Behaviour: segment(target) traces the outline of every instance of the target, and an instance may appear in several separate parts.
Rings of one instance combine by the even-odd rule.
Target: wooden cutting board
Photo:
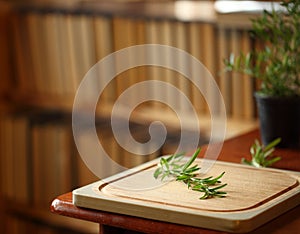
[[[200,200],[201,193],[187,189],[187,186],[181,182],[175,181],[171,181],[163,184],[158,180],[154,180],[153,173],[157,167],[158,158],[135,168],[110,177],[103,181],[96,182],[73,191],[73,201],[76,206],[112,212],[157,220],[181,224],[230,232],[248,232],[254,229],[290,209],[300,204],[300,173],[296,172],[273,169],[256,168],[243,165],[217,161],[205,177],[210,175],[216,176],[225,171],[222,182],[229,184],[221,190],[228,192],[226,198],[213,198],[204,200]],[[197,158],[196,163],[201,166],[202,160]]]

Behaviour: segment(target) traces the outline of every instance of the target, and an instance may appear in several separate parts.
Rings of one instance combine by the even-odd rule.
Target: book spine
[[[70,91],[72,96],[75,95],[77,88],[79,87],[80,75],[78,72],[77,57],[75,56],[80,56],[77,46],[78,42],[77,43],[79,35],[80,36],[78,32],[79,27],[77,22],[77,18],[74,18],[74,16],[70,14],[65,14],[64,17],[66,32],[66,41],[64,45],[66,54],[66,60],[67,71],[69,71],[69,76],[64,78],[68,80],[68,86],[70,87]]]
[[[97,61],[96,60],[95,39],[95,34],[94,30],[93,19],[91,16],[87,15],[80,15],[80,28],[81,44],[79,45],[81,56],[81,60],[80,57],[77,57],[79,64],[81,61],[82,70],[80,70],[80,74],[81,81],[87,73]],[[93,79],[89,84],[87,92],[94,96],[97,95],[98,84],[97,79]]]
[[[67,124],[63,123],[61,123],[56,127],[55,132],[55,145],[57,154],[56,155],[56,160],[55,165],[57,166],[58,170],[56,174],[56,181],[59,182],[59,186],[57,192],[59,194],[65,193],[73,189],[72,177],[73,171],[72,165],[73,155],[72,156],[73,151],[72,151],[70,142],[72,138],[72,134],[70,132],[71,130]]]
[[[136,29],[135,20],[130,18],[114,17],[113,20],[113,24],[114,46],[114,51],[119,51],[117,50],[123,49],[127,47],[136,45],[137,41],[136,40]],[[117,96],[118,96],[131,86],[138,82],[138,74],[136,68],[132,68],[125,71],[121,74],[116,77],[117,83]],[[128,66],[133,66],[133,60],[135,55],[129,51],[129,53],[126,61],[122,60],[115,60],[116,70],[123,68],[125,61]],[[136,97],[134,92],[130,92],[127,100],[123,100],[124,104],[126,103],[130,105],[130,104],[134,103],[137,97]]]
[[[156,20],[151,19],[147,21],[146,30],[146,39],[147,43],[152,44],[164,44],[166,43],[162,42],[161,37],[164,32],[164,30],[162,30],[163,25],[162,27],[163,22]],[[160,80],[165,81],[165,75],[166,77],[165,71],[161,68],[157,66],[152,66],[148,67],[148,75],[147,75],[149,80]],[[166,100],[167,98],[167,92],[164,90],[159,86],[155,87],[151,87],[153,88],[149,89],[150,95],[160,100]],[[157,50],[153,50],[147,55],[151,60],[155,61],[159,61],[161,56],[158,52]],[[163,104],[155,101],[151,103],[153,108],[157,110],[163,110],[165,106],[161,105]]]
[[[70,53],[71,63],[71,68],[72,77],[73,81],[72,82],[76,92],[85,74],[88,70],[88,66],[87,55],[88,51],[85,51],[84,44],[84,39],[90,36],[86,35],[82,35],[85,33],[89,33],[87,28],[86,30],[87,32],[83,30],[85,26],[87,27],[90,25],[86,25],[87,22],[83,16],[79,14],[71,15],[71,14],[67,16],[67,20],[68,32],[70,40],[70,46],[71,46],[70,50],[71,54]],[[86,93],[88,96],[88,89]]]
[[[220,83],[220,90],[222,94],[224,100],[227,116],[231,117],[232,115],[232,82],[231,77],[229,73],[225,71],[224,59],[228,59],[230,55],[231,52],[230,47],[230,37],[228,29],[224,28],[225,27],[220,27],[218,33],[219,31],[219,37],[218,35],[219,41],[219,69],[220,73],[219,77]]]
[[[15,193],[14,182],[15,178],[14,173],[14,155],[13,151],[14,147],[13,130],[13,120],[9,117],[4,120],[5,121],[4,125],[5,129],[5,143],[7,144],[4,144],[5,149],[4,153],[5,177],[3,177],[6,178],[4,185],[5,190],[6,189],[5,193],[5,197],[14,199],[15,197]]]
[[[5,5],[0,3],[0,36],[1,34],[0,41],[1,48],[0,59],[1,83],[0,84],[0,97],[4,94],[6,95],[13,87],[14,84],[10,78],[13,74],[12,70],[13,71],[11,62],[10,58],[11,54],[10,47],[6,45],[10,45],[11,41],[10,26],[11,28],[11,11],[10,7],[6,7],[10,5],[9,4]]]
[[[214,113],[218,113],[219,109],[219,105],[218,101],[216,97],[217,95],[215,92],[214,85],[212,81],[211,83],[211,79],[215,79],[216,84],[218,84],[218,82],[216,74],[216,57],[215,59],[216,53],[216,33],[215,29],[212,24],[206,23],[202,23],[204,24],[201,24],[203,36],[203,45],[202,45],[204,50],[203,53],[203,63],[206,67],[208,71],[207,70],[204,74],[206,82],[205,84],[206,96],[209,109],[206,113],[210,112],[210,114]]]
[[[34,92],[32,84],[33,82],[32,57],[27,55],[30,54],[30,50],[28,46],[29,40],[27,31],[28,29],[28,25],[26,21],[26,14],[14,14],[12,18],[12,24],[13,46],[14,50],[13,53],[13,57],[16,63],[16,72],[17,82],[16,86],[18,91],[22,95],[29,93]]]
[[[241,74],[237,73],[232,73],[232,96],[233,94],[232,103],[232,117],[238,119],[243,117],[243,106],[244,102],[243,85],[243,78]],[[230,31],[231,39],[231,49],[234,54],[239,54],[241,51],[241,32],[234,29]]]
[[[243,74],[243,85],[242,89],[244,90],[244,118],[248,120],[253,120],[255,116],[255,107],[253,94],[254,92],[254,79],[248,75]],[[252,41],[249,37],[249,33],[247,30],[243,30],[242,33],[242,50],[245,54],[249,52],[253,49]]]
[[[108,17],[96,15],[94,18],[95,46],[96,56],[96,61],[98,62],[106,56],[113,52],[113,36],[112,19]],[[116,90],[115,83],[117,82],[112,81],[104,88],[104,86],[108,81],[110,72],[115,70],[115,63],[111,63],[106,69],[102,69],[97,71],[98,76],[99,88],[104,89],[101,96],[99,101],[104,105],[108,103],[108,104],[113,103],[116,97]]]
[[[175,21],[175,32],[176,36],[175,37],[176,43],[175,43],[177,48],[184,51],[184,52],[188,52],[188,44],[187,42],[189,38],[188,32],[187,23],[177,21],[176,23]],[[178,87],[183,94],[190,100],[191,100],[191,82],[187,79],[190,77],[185,77],[185,76],[177,72],[176,78],[178,79]],[[189,73],[190,69],[189,65],[183,56],[179,56],[176,58],[176,63],[179,70]],[[186,103],[183,98],[180,98],[179,102],[180,110],[182,113],[186,113],[190,112],[190,107],[186,105]],[[176,99],[176,95],[174,95],[172,99]]]
[[[42,14],[43,28],[45,32],[45,42],[44,53],[46,68],[45,74],[48,80],[49,86],[49,92],[50,96],[54,96],[62,97],[63,93],[63,80],[61,64],[62,64],[62,56],[61,56],[64,52],[60,47],[59,35],[58,26],[59,26],[58,15],[55,13]]]
[[[28,27],[29,43],[28,47],[30,48],[32,60],[33,70],[33,76],[31,82],[32,89],[35,94],[42,94],[46,95],[49,86],[48,82],[46,78],[45,69],[46,61],[44,57],[44,44],[43,46],[44,40],[44,34],[42,26],[42,18],[40,14],[31,12],[26,15],[26,20]]]
[[[29,187],[28,154],[29,153],[28,148],[28,144],[27,140],[29,135],[28,122],[25,116],[14,117],[13,122],[13,137],[12,142],[16,147],[12,145],[13,149],[13,154],[12,156],[14,161],[13,168],[14,168],[13,172],[13,176],[14,184],[13,182],[14,192],[14,199],[19,202],[25,204],[29,202]]]
[[[90,129],[86,129],[82,131],[82,132],[77,143],[77,147],[81,148],[80,155],[79,154],[77,158],[78,158],[78,185],[82,186],[83,185],[99,180],[97,176],[100,174],[96,175],[94,173],[106,174],[109,169],[109,168],[102,163],[103,155],[98,155],[99,151],[97,150],[99,142],[98,139],[94,139],[92,138],[90,133]]]
[[[33,160],[32,164],[33,174],[33,188],[32,195],[33,205],[36,206],[41,206],[43,197],[43,192],[48,188],[42,188],[46,185],[45,181],[46,175],[45,175],[43,159],[47,153],[45,149],[44,135],[42,131],[41,126],[36,125],[32,127],[32,151],[33,155],[32,156]]]
[[[179,35],[176,35],[176,22],[167,20],[164,20],[157,26],[161,29],[157,32],[160,37],[159,40],[159,44],[166,45],[176,47],[176,37]],[[178,102],[178,96],[173,87],[168,87],[164,91],[162,87],[159,91],[160,95],[164,97],[163,100],[165,100],[166,104],[170,106],[174,111],[180,111],[181,104],[180,99]],[[162,71],[162,76],[157,78],[167,83],[167,84],[171,85],[180,89],[179,85],[180,81],[180,76],[177,72],[173,70],[165,67]],[[165,53],[162,55],[158,55],[158,57],[163,57],[164,62],[175,67],[178,65],[177,59],[169,53]],[[164,107],[165,110],[169,110],[169,108]]]
[[[197,66],[193,64],[192,64],[190,70],[191,68],[192,79],[193,83],[191,89],[191,93],[192,95],[191,100],[198,114],[205,114],[207,107],[206,101],[203,95],[203,90],[205,86],[205,81],[202,77],[198,77],[199,74],[202,69]],[[204,38],[202,31],[200,23],[194,22],[193,22],[189,24],[189,36],[190,34],[189,43],[189,49],[190,47],[189,53],[197,59],[202,65],[203,63],[204,51],[203,36]],[[202,93],[201,91],[198,87],[202,88]]]

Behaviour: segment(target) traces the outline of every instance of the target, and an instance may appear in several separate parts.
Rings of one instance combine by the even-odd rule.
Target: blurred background
[[[232,137],[257,127],[256,110],[252,94],[257,84],[249,77],[237,74],[233,75],[224,72],[223,59],[228,58],[231,52],[247,51],[260,45],[249,36],[250,18],[257,16],[261,11],[248,11],[244,9],[231,11],[234,7],[229,6],[225,13],[215,8],[215,1],[65,1],[8,1],[0,0],[0,201],[0,233],[98,233],[98,225],[65,217],[59,217],[50,213],[49,208],[52,200],[57,196],[97,180],[82,161],[76,148],[72,134],[72,108],[75,95],[81,81],[90,68],[101,59],[113,52],[134,45],[153,43],[173,46],[188,52],[202,62],[214,78],[223,96],[226,108],[227,120],[226,139]],[[159,120],[164,123],[168,131],[166,142],[151,154],[141,157],[131,154],[118,145],[113,135],[110,125],[110,114],[114,103],[121,93],[135,83],[147,80],[160,80],[174,85],[188,97],[197,113],[201,127],[199,146],[209,142],[211,119],[211,112],[217,115],[221,110],[217,102],[213,110],[209,109],[206,100],[194,84],[175,71],[157,67],[144,66],[131,69],[117,76],[105,89],[99,98],[96,114],[96,125],[100,141],[111,158],[125,167],[129,168],[162,155],[174,153],[180,139],[181,125],[176,113],[182,113],[188,123],[188,132],[195,130],[189,111],[181,103],[177,96],[167,92],[168,105],[152,101],[141,104],[133,111],[130,120],[130,130],[136,141],[145,142],[149,139],[148,126],[152,121]],[[215,95],[208,83],[199,83],[201,79],[194,78],[193,82],[206,89],[208,101],[215,102]],[[188,66],[192,75],[194,68],[166,54],[163,59],[172,60],[180,66]],[[157,90],[149,90],[159,96],[167,94]],[[99,87],[103,84],[99,78],[92,86]],[[117,61],[106,69],[115,69],[118,65]],[[136,97],[132,96],[129,102],[134,102]],[[222,140],[217,137],[213,141]],[[105,70],[100,76],[105,76]]]

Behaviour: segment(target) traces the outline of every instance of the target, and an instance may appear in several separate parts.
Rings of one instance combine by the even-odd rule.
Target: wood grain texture
[[[62,215],[90,221],[98,223],[102,226],[113,226],[128,230],[139,231],[145,233],[160,233],[164,234],[171,233],[200,233],[204,234],[229,233],[227,232],[223,232],[177,224],[136,217],[114,213],[81,208],[74,206],[72,198],[72,192],[62,195],[53,201],[51,208],[52,212]],[[300,226],[300,205],[292,209],[270,221],[251,232],[255,234],[264,233],[280,234],[285,233],[297,233]],[[256,130],[225,141],[219,159],[225,161],[240,162],[241,157],[247,157],[249,154],[249,145],[252,144],[255,138],[259,138],[259,131]],[[276,153],[282,156],[283,160],[275,164],[275,167],[300,171],[299,157],[300,151],[296,150],[278,149]],[[205,153],[205,148],[202,149],[201,155]],[[125,233],[131,233],[129,231]]]
[[[142,170],[136,174],[126,177],[122,177],[113,183],[98,187],[96,187],[96,193],[106,195],[110,197],[119,197],[159,204],[168,205],[180,208],[180,207],[198,211],[225,212],[243,211],[253,209],[259,207],[290,190],[299,186],[299,181],[300,175],[296,178],[282,172],[267,170],[246,167],[242,167],[238,164],[226,164],[221,162],[217,162],[207,175],[203,175],[202,177],[218,175],[224,171],[226,172],[222,179],[223,182],[229,184],[223,190],[228,192],[226,199],[207,199],[199,202],[199,198],[202,194],[196,191],[188,190],[186,186],[182,183],[177,181],[172,181],[163,185],[150,181],[153,180],[153,174],[156,168],[156,163],[150,168],[146,170]],[[158,184],[157,188],[153,188],[146,186],[146,189],[139,190],[140,186],[145,186],[147,183],[156,185]],[[197,164],[201,165],[198,159]]]
[[[144,233],[169,234],[179,233],[200,234],[224,234],[229,232],[217,231],[213,230],[193,227],[166,222],[158,221],[114,213],[81,208],[74,206],[71,191],[58,197],[52,202],[51,209],[52,212],[57,214],[98,223],[102,226],[113,226],[129,230],[139,231]],[[300,226],[300,206],[297,207],[276,218],[253,231],[250,233],[257,234],[263,233],[282,234],[296,234]]]
[[[135,168],[134,172],[128,170],[118,174],[105,181],[100,181],[86,186],[73,191],[74,204],[81,207],[89,208],[147,218],[151,219],[219,230],[234,232],[240,232],[251,231],[266,222],[300,203],[300,174],[278,170],[264,169],[259,169],[239,164],[225,163],[218,160],[204,177],[218,175],[224,171],[227,174],[221,179],[229,184],[225,189],[228,193],[227,197],[223,199],[208,199],[200,201],[201,193],[187,189],[186,185],[177,181],[171,181],[167,183],[162,183],[152,177],[159,159],[157,159]],[[201,166],[204,163],[199,159],[196,163]]]

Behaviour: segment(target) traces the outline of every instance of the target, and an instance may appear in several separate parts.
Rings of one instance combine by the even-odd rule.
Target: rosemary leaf
[[[256,167],[268,167],[270,166],[281,159],[281,157],[272,155],[275,149],[275,146],[280,143],[281,139],[277,138],[266,146],[261,145],[259,141],[256,139],[253,144],[250,148],[250,153],[252,157],[251,161],[248,160],[244,158],[242,158],[241,163]]]
[[[205,193],[200,198],[201,200],[214,197],[225,197],[227,193],[223,191],[219,191],[220,189],[225,187],[228,184],[222,184],[216,187],[216,185],[221,183],[220,179],[222,178],[225,172],[221,173],[219,176],[215,177],[211,176],[204,178],[199,178],[199,173],[200,167],[197,165],[193,165],[193,164],[199,153],[201,149],[199,147],[189,160],[185,163],[180,163],[183,158],[183,154],[175,154],[170,156],[166,158],[161,158],[157,168],[154,173],[154,176],[157,180],[160,176],[161,180],[163,180],[167,177],[172,177],[176,179],[176,181],[180,181],[186,184],[189,189],[200,192]]]

